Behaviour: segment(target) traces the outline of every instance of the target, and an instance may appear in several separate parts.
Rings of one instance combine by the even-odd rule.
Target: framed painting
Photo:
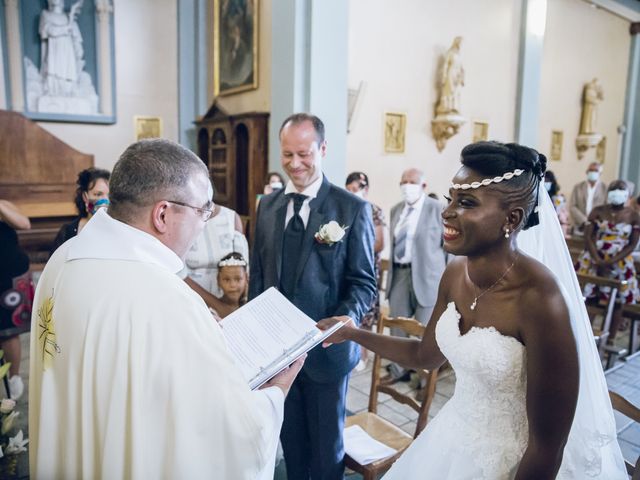
[[[563,137],[563,131],[559,130],[553,130],[552,133],[551,145],[550,158],[555,161],[560,161],[562,157]]]
[[[135,140],[137,141],[149,138],[162,138],[162,120],[160,117],[142,116],[134,116],[135,134]]]
[[[114,17],[112,0],[89,1],[79,0],[59,0],[55,2],[39,1],[3,2],[0,6],[1,23],[17,27],[4,29],[2,54],[5,68],[7,108],[22,113],[33,120],[84,123],[113,124],[116,120]]]
[[[404,153],[405,149],[406,117],[406,115],[402,113],[386,112],[384,119],[384,149],[385,153]]]
[[[474,121],[473,126],[473,134],[472,141],[473,143],[481,141],[487,141],[488,139],[489,124],[486,122]]]
[[[257,89],[258,85],[258,40],[259,0],[214,0],[214,16],[213,20],[214,30],[213,38],[214,96],[222,96]]]

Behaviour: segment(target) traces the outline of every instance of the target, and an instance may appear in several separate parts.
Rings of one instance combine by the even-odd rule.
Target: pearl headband
[[[487,186],[493,183],[499,183],[505,180],[510,180],[515,176],[519,176],[525,171],[522,169],[517,169],[511,172],[507,172],[501,176],[497,176],[492,178],[487,178],[480,181],[473,182],[470,184],[457,184],[451,183],[451,188],[455,190],[460,190],[476,189],[483,186]]]
[[[247,262],[245,260],[241,259],[233,258],[234,257],[223,260],[218,263],[218,267],[220,268],[225,267],[238,266],[245,267],[247,266]]]

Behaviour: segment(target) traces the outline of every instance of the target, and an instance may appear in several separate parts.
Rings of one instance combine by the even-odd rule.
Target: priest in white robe
[[[56,250],[38,282],[32,322],[30,383],[29,387],[30,473],[36,479],[60,478],[149,479],[169,478],[210,479],[272,479],[284,398],[301,365],[300,361],[273,379],[262,390],[251,392],[234,364],[219,328],[201,298],[175,274],[183,268],[182,258],[210,215],[212,190],[206,167],[193,153],[167,140],[146,140],[129,146],[115,166],[111,181],[111,206],[98,212],[78,235]]]

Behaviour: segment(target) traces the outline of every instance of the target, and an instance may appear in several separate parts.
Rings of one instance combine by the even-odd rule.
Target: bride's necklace
[[[518,253],[517,252],[513,262],[494,283],[490,286],[484,290],[478,295],[475,283],[474,283],[469,276],[470,281],[471,280],[474,290],[474,300],[470,306],[470,308],[472,311],[476,308],[478,300],[485,294],[499,283],[506,276],[508,272],[512,269],[516,262],[518,257]],[[468,269],[467,274],[468,276]]]

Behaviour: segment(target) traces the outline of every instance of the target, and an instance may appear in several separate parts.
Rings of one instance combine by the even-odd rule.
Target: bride
[[[340,320],[347,324],[328,340],[333,343],[352,340],[401,364],[434,370],[448,360],[456,373],[455,394],[386,474],[385,479],[554,479],[627,479],[624,463],[616,439],[615,425],[605,382],[582,297],[555,211],[541,183],[546,167],[546,158],[532,149],[515,144],[480,142],[462,149],[462,166],[451,183],[449,205],[443,212],[445,250],[457,256],[449,263],[440,283],[437,302],[422,341],[380,335],[355,328],[346,316],[319,321],[319,327],[324,329]]]

